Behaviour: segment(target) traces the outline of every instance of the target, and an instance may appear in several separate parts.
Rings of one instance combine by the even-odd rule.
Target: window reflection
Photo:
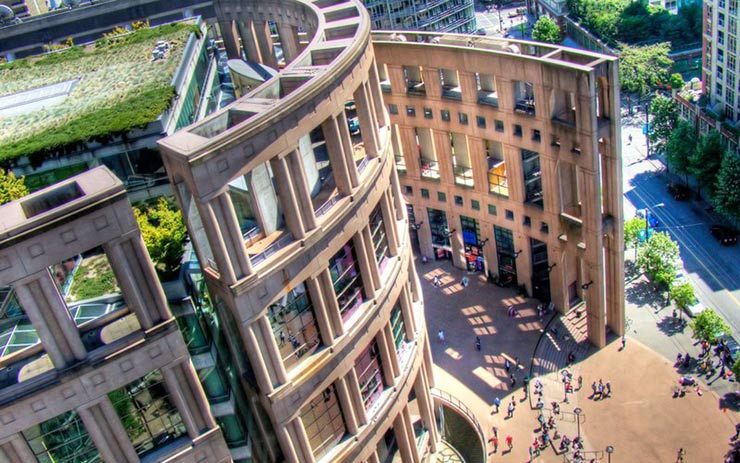
[[[113,406],[121,421],[128,437],[133,444],[138,455],[143,456],[155,450],[173,442],[178,438],[186,434],[186,429],[180,414],[172,402],[166,388],[160,371],[154,371],[122,388],[113,391],[108,394]]]
[[[286,368],[290,368],[309,356],[321,346],[321,341],[310,298],[303,283],[290,291],[280,300],[269,307],[268,314],[275,340],[278,344],[281,357]]]
[[[301,410],[301,417],[307,436],[315,457],[317,461],[340,441],[346,433],[346,429],[341,409],[337,399],[335,388],[332,384]]]
[[[96,463],[101,462],[98,452],[78,414],[74,411],[70,411],[27,429],[22,433],[39,463]]]
[[[343,320],[346,321],[362,303],[365,297],[364,288],[362,283],[362,279],[353,243],[350,241],[336,254],[330,260],[330,269],[332,280],[340,311]]]

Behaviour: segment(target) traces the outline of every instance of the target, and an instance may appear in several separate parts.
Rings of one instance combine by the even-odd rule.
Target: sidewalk
[[[549,325],[558,327],[558,334],[544,333],[545,320],[539,321],[536,311],[537,300],[518,297],[513,290],[501,288],[486,282],[481,274],[470,274],[452,267],[448,261],[417,264],[425,299],[425,309],[434,360],[435,386],[456,396],[475,412],[481,424],[490,435],[493,426],[498,427],[499,449],[495,455],[489,442],[488,462],[509,461],[524,462],[529,460],[528,448],[538,433],[537,411],[531,406],[537,398],[524,399],[521,380],[529,373],[532,362],[536,374],[543,374],[545,407],[553,401],[559,401],[563,418],[557,420],[558,432],[574,438],[579,428],[573,410],[581,407],[580,430],[590,457],[606,463],[605,446],[614,446],[611,462],[674,462],[678,448],[686,448],[685,462],[722,462],[730,448],[729,439],[734,433],[734,423],[740,419],[736,410],[723,410],[718,392],[732,382],[718,381],[700,397],[694,391],[681,398],[671,398],[679,374],[673,366],[676,348],[694,348],[688,333],[661,332],[663,312],[656,314],[639,288],[639,280],[627,288],[629,327],[626,350],[620,351],[620,339],[612,339],[608,346],[599,351],[571,337],[563,340],[564,326],[559,316]],[[569,403],[563,403],[563,388],[559,375],[570,349],[576,354],[576,361],[570,368],[574,378],[583,375],[583,389],[569,395]],[[612,396],[603,400],[592,400],[590,384],[600,378],[611,383]],[[513,389],[505,367],[505,359],[512,361],[517,357],[521,363]],[[564,461],[550,447],[533,461],[542,463]],[[517,406],[513,418],[507,419],[506,407],[513,397]],[[503,453],[507,434],[513,437],[514,447],[511,453]],[[514,304],[521,314],[514,318],[507,316],[506,306]],[[492,400],[497,396],[503,401],[499,413],[493,413]],[[468,275],[471,285],[464,288],[458,283],[463,275]],[[438,329],[445,329],[446,342],[437,340]],[[481,337],[482,351],[475,350],[475,336]],[[440,275],[441,287],[432,286],[432,278]],[[535,346],[542,338],[535,354]]]

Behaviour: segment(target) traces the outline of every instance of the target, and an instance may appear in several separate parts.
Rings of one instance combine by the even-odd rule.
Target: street
[[[704,305],[715,309],[727,321],[736,337],[740,337],[740,260],[740,246],[726,247],[719,244],[708,231],[713,221],[704,210],[707,205],[693,200],[678,202],[667,192],[668,175],[663,164],[655,159],[645,160],[646,144],[642,129],[645,114],[638,114],[630,118],[623,118],[622,136],[623,150],[624,213],[626,220],[635,216],[636,209],[648,207],[660,223],[657,231],[667,231],[678,244],[685,273],[694,286],[697,297]],[[630,134],[633,139],[632,145],[627,141]],[[652,207],[662,202],[664,207]]]
[[[524,2],[514,3],[503,8],[500,13],[496,9],[492,3],[483,3],[479,0],[475,4],[475,13],[477,28],[485,30],[487,36],[503,36],[509,34],[514,37],[521,38],[520,24],[524,21],[528,21],[527,15],[516,15],[516,10],[524,6]],[[501,31],[501,23],[503,23],[504,31]]]

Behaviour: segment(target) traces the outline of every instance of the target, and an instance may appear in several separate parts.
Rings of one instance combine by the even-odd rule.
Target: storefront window
[[[484,271],[484,259],[480,245],[480,233],[477,220],[465,216],[461,216],[461,223],[463,236],[463,240],[467,265],[469,271]]]

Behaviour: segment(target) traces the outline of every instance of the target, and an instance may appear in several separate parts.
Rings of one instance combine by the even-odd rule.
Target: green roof
[[[23,59],[0,65],[0,163],[22,156],[44,155],[74,151],[88,141],[103,141],[154,121],[171,103],[174,92],[171,81],[181,62],[187,40],[191,33],[199,29],[190,21],[139,30],[112,38],[105,38],[84,46],[76,46],[60,51]],[[159,41],[169,42],[169,49],[161,59],[153,59],[153,51]]]

